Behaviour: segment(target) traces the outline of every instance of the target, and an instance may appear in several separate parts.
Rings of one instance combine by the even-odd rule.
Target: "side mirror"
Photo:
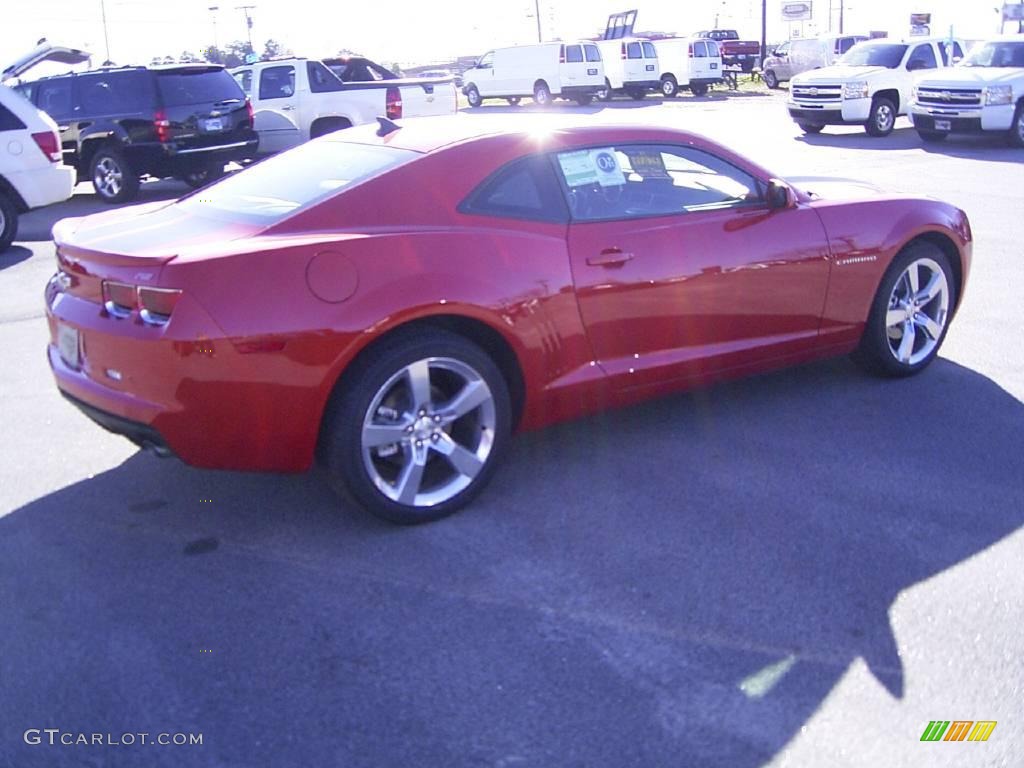
[[[777,179],[770,179],[768,183],[766,197],[767,203],[770,210],[779,210],[792,207],[796,204],[795,196],[791,188],[785,183]]]

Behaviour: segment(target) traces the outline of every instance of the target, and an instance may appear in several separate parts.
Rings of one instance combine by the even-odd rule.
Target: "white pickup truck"
[[[825,125],[862,124],[870,136],[887,136],[893,129],[897,115],[909,114],[912,87],[924,71],[947,67],[964,56],[961,42],[938,38],[912,38],[904,42],[882,39],[858,42],[834,65],[799,74],[791,80],[788,107],[790,115],[805,133],[819,133]]]
[[[921,79],[914,88],[911,118],[921,139],[930,142],[943,140],[951,133],[1004,132],[1011,146],[1024,147],[1024,35],[1017,34],[993,38],[974,47],[969,56],[956,67]]]
[[[259,154],[267,154],[282,151],[313,138],[340,129],[371,122],[381,115],[391,119],[456,113],[458,108],[454,80],[422,79],[399,79],[381,67],[363,59],[347,61],[341,72],[348,71],[353,77],[347,81],[340,78],[322,61],[302,57],[254,63],[236,68],[230,71],[250,99],[254,110],[254,126],[259,135]]]

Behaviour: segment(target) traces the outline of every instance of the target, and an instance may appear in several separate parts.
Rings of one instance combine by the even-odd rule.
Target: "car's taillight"
[[[138,286],[114,281],[104,280],[102,284],[102,295],[105,309],[110,316],[125,319],[138,309],[142,321],[150,325],[166,325],[182,293],[180,289],[172,289]]]
[[[566,55],[565,46],[563,43],[560,47],[559,63],[563,64],[566,63]]]
[[[251,100],[247,97],[245,102],[250,126],[252,126],[254,122],[254,109]]]
[[[688,45],[688,54],[690,58],[694,57],[694,48],[692,43]]]
[[[137,294],[140,316],[143,321],[151,325],[163,325],[167,323],[182,293],[180,289],[170,289],[146,287],[139,286]]]
[[[158,141],[162,143],[167,142],[170,137],[170,122],[167,118],[166,114],[163,110],[159,110],[155,113],[153,122],[156,130]]]
[[[390,119],[397,119],[402,117],[403,106],[400,89],[396,87],[388,87],[386,91],[386,117]]]
[[[627,59],[627,47],[625,43],[621,43],[621,59],[624,59],[623,60]]]
[[[51,162],[60,162],[62,158],[62,154],[59,139],[56,133],[51,131],[33,133],[32,137],[41,151],[48,157]]]

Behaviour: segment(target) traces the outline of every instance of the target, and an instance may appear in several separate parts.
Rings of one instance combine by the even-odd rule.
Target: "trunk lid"
[[[43,38],[39,42],[35,48],[8,64],[0,73],[0,82],[19,77],[30,69],[43,62],[49,61],[60,64],[75,65],[89,61],[91,54],[82,50],[60,46],[54,46]]]
[[[403,104],[403,117],[415,117],[454,114],[457,110],[457,94],[453,77],[449,79],[401,79],[385,81],[389,87],[399,87]]]

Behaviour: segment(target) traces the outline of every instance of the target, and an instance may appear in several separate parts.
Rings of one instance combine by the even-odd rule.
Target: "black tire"
[[[104,202],[114,204],[129,202],[137,197],[140,184],[138,176],[121,151],[115,147],[109,145],[98,148],[90,163],[90,178],[97,196]]]
[[[948,134],[942,132],[923,130],[919,129],[917,132],[921,140],[927,143],[937,143],[945,140]]]
[[[876,375],[891,377],[904,377],[917,374],[932,362],[940,349],[948,330],[956,302],[956,286],[948,257],[942,250],[932,243],[917,241],[907,246],[895,257],[883,276],[872,304],[859,347],[850,357],[865,370]],[[948,289],[948,309],[936,344],[927,356],[913,364],[899,361],[891,348],[887,325],[887,314],[891,308],[890,301],[897,283],[910,265],[920,259],[927,259],[939,266],[944,274]]]
[[[516,106],[520,104],[521,98],[519,97],[509,97],[505,100],[507,100],[508,104],[512,106]]]
[[[5,251],[12,245],[17,233],[19,220],[18,212],[13,200],[9,196],[0,191],[0,253]]]
[[[703,83],[698,83],[690,85],[690,90],[693,95],[699,97],[705,96],[708,92],[709,88],[707,84]]]
[[[399,524],[418,524],[443,518],[464,507],[483,490],[499,463],[511,435],[511,403],[507,384],[493,360],[477,345],[460,336],[438,329],[414,331],[388,338],[359,360],[345,373],[328,406],[321,435],[321,454],[332,484],[377,517]],[[426,359],[456,361],[485,384],[491,398],[443,428],[456,443],[477,442],[475,450],[485,450],[483,461],[474,477],[462,474],[434,448],[425,431],[418,442],[428,459],[416,492],[432,493],[448,473],[469,481],[467,486],[432,505],[398,502],[380,490],[370,472],[377,473],[377,482],[388,482],[381,473],[394,472],[394,482],[386,486],[394,490],[401,480],[402,466],[411,466],[414,435],[384,447],[395,452],[386,454],[363,448],[364,425],[368,416],[376,421],[386,406],[390,423],[399,424],[401,419],[414,419],[414,425],[425,420],[428,430],[434,430],[430,410],[415,411],[408,401],[381,399],[383,392],[390,392],[389,383],[399,389],[407,379],[396,378],[406,367]],[[453,397],[454,392],[443,391],[445,370],[434,368],[430,374],[430,408]],[[489,431],[479,425],[492,418],[494,423]],[[454,375],[454,391],[462,391]],[[398,430],[404,435],[411,427]]]
[[[885,97],[876,97],[873,101],[865,128],[866,133],[873,137],[883,137],[889,135],[893,130],[896,119],[896,107],[891,100]]]
[[[1024,99],[1017,106],[1010,129],[1007,134],[1007,141],[1010,146],[1018,148],[1024,148]]]
[[[628,95],[634,100],[638,101],[642,100],[646,97],[647,93],[646,89],[638,88],[631,88],[627,90]]]
[[[545,82],[541,81],[535,85],[533,93],[533,100],[538,106],[545,107],[550,106],[552,102],[552,96],[549,87]]]
[[[764,71],[762,76],[766,86],[770,89],[779,89],[779,81],[776,74],[773,70],[769,69]]]
[[[575,101],[576,101],[578,105],[583,107],[587,106],[591,104],[593,100],[593,96],[588,94],[576,97]]]
[[[820,134],[825,125],[813,123],[798,122],[797,124],[802,131],[807,134]]]
[[[670,74],[666,74],[661,79],[661,93],[664,98],[673,98],[677,95],[679,88],[676,78]]]
[[[483,100],[476,86],[475,85],[471,85],[466,88],[465,93],[468,103],[471,108],[477,108],[481,106],[483,102]]]
[[[225,175],[225,167],[223,163],[219,162],[211,162],[184,174],[179,178],[193,189],[199,189],[220,179]]]
[[[604,89],[598,92],[597,99],[604,102],[610,102],[613,97],[613,90],[608,79],[606,77]]]

